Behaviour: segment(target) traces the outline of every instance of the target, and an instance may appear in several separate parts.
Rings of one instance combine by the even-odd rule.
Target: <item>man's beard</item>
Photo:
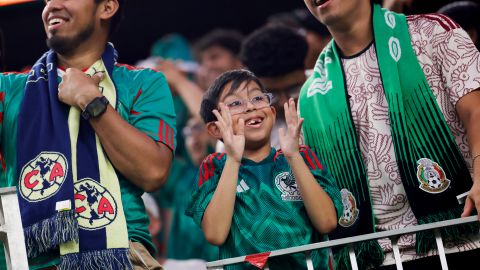
[[[88,39],[92,34],[94,30],[94,26],[93,21],[83,29],[76,35],[72,37],[61,37],[57,35],[53,34],[51,38],[47,38],[46,42],[48,47],[52,49],[57,53],[61,55],[71,55],[79,45]]]

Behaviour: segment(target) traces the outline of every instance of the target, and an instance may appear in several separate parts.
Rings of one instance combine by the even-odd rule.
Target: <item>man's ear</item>
[[[221,134],[220,130],[215,123],[216,122],[210,122],[206,124],[206,126],[208,134],[218,140],[222,140],[223,139]]]
[[[100,18],[103,20],[108,20],[112,18],[116,13],[119,9],[119,5],[118,0],[105,0],[99,4],[100,6],[100,11],[99,9],[100,14]]]

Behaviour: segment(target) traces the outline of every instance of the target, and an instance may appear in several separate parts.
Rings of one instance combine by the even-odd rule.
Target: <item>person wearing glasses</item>
[[[259,253],[326,240],[325,234],[336,228],[337,221],[343,210],[340,193],[331,175],[310,149],[299,145],[299,135],[303,120],[297,116],[294,100],[290,99],[284,106],[287,127],[280,131],[281,151],[271,147],[270,136],[276,117],[276,111],[272,104],[272,95],[266,91],[259,79],[252,72],[245,70],[233,70],[225,73],[218,77],[203,97],[200,113],[206,125],[208,133],[215,138],[223,141],[225,145],[225,153],[215,153],[208,156],[202,162],[197,178],[197,184],[186,212],[202,229],[207,241],[218,246],[220,259]],[[306,269],[304,253],[295,255],[269,258],[268,263],[269,269]],[[328,269],[328,250],[320,250],[311,253],[315,269]],[[244,263],[231,266],[224,269],[257,269],[252,264]]]

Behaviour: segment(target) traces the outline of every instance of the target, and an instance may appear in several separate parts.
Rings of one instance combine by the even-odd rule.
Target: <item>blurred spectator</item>
[[[191,261],[191,259],[201,259],[205,269],[205,261],[212,261],[218,259],[218,248],[211,245],[206,241],[200,228],[192,220],[184,214],[195,181],[195,177],[198,172],[198,168],[204,158],[214,150],[210,145],[210,138],[207,133],[203,122],[198,118],[192,117],[188,121],[182,132],[185,139],[188,157],[176,160],[171,169],[170,176],[165,185],[162,189],[154,194],[163,212],[162,217],[167,217],[163,223],[163,243],[166,244],[166,255],[167,261],[163,262],[165,269],[188,269],[194,265],[198,265],[198,260]]]
[[[272,131],[271,143],[273,147],[279,149],[278,129],[285,126],[284,113],[284,104],[292,97],[296,100],[303,84],[306,80],[304,59],[307,54],[308,46],[304,38],[293,29],[289,27],[280,25],[266,26],[255,31],[246,39],[242,47],[241,55],[241,59],[245,66],[257,76],[268,91],[274,95],[274,101],[273,105],[277,111],[277,117],[275,125]]]
[[[233,30],[217,29],[208,33],[195,44],[195,52],[201,66],[197,74],[197,81],[200,87],[206,90],[217,76],[226,71],[241,68],[242,64],[238,57],[243,39],[243,34]]]
[[[382,5],[383,7],[395,12],[400,13],[408,13],[407,11],[411,10],[412,6],[412,4],[414,0],[384,0]]]
[[[305,35],[308,46],[308,52],[305,61],[305,69],[313,69],[320,53],[327,44],[331,40],[331,36],[326,26],[321,23],[306,9],[298,9],[293,12],[294,17],[300,25],[305,31]]]
[[[474,43],[479,50],[480,48],[480,17],[479,19],[480,11],[480,4],[470,1],[457,1],[440,8],[438,12],[446,15],[453,19],[456,22],[467,32]]]
[[[294,29],[305,38],[308,45],[308,52],[305,59],[305,69],[313,69],[319,55],[328,42],[331,40],[331,36],[326,27],[321,23],[306,9],[301,8],[295,10],[292,12],[282,12],[274,14],[267,18],[266,26],[272,26],[281,25],[293,28]]]
[[[158,250],[160,246],[157,237],[161,230],[162,224],[160,216],[160,211],[158,206],[152,195],[148,194],[149,193],[145,193],[142,195],[142,199],[145,205],[146,210],[149,218],[149,225],[148,229],[150,233],[152,236],[152,241]],[[157,253],[157,260],[159,259]]]

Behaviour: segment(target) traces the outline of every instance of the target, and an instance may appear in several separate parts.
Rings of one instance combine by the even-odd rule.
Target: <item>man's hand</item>
[[[293,98],[290,98],[284,105],[285,118],[287,126],[287,131],[283,128],[279,128],[279,138],[281,149],[284,155],[288,158],[294,155],[299,153],[299,139],[302,126],[303,122],[303,118],[299,119],[297,113],[295,103]]]
[[[244,118],[239,118],[236,126],[236,130],[234,130],[231,114],[228,107],[221,103],[220,102],[220,107],[221,113],[217,110],[213,110],[214,115],[217,117],[216,125],[219,129],[222,136],[225,149],[227,156],[233,158],[235,162],[240,163],[242,158],[245,146],[244,125],[245,127]]]
[[[480,209],[480,181],[475,181],[466,199],[463,213],[462,213],[461,217],[469,217],[473,209]]]
[[[58,96],[60,101],[64,103],[78,108],[83,111],[88,104],[96,97],[98,97],[102,95],[98,88],[99,83],[103,79],[104,75],[102,72],[98,72],[91,77],[80,70],[75,68],[68,68],[62,78],[62,81],[59,85],[58,90]]]

